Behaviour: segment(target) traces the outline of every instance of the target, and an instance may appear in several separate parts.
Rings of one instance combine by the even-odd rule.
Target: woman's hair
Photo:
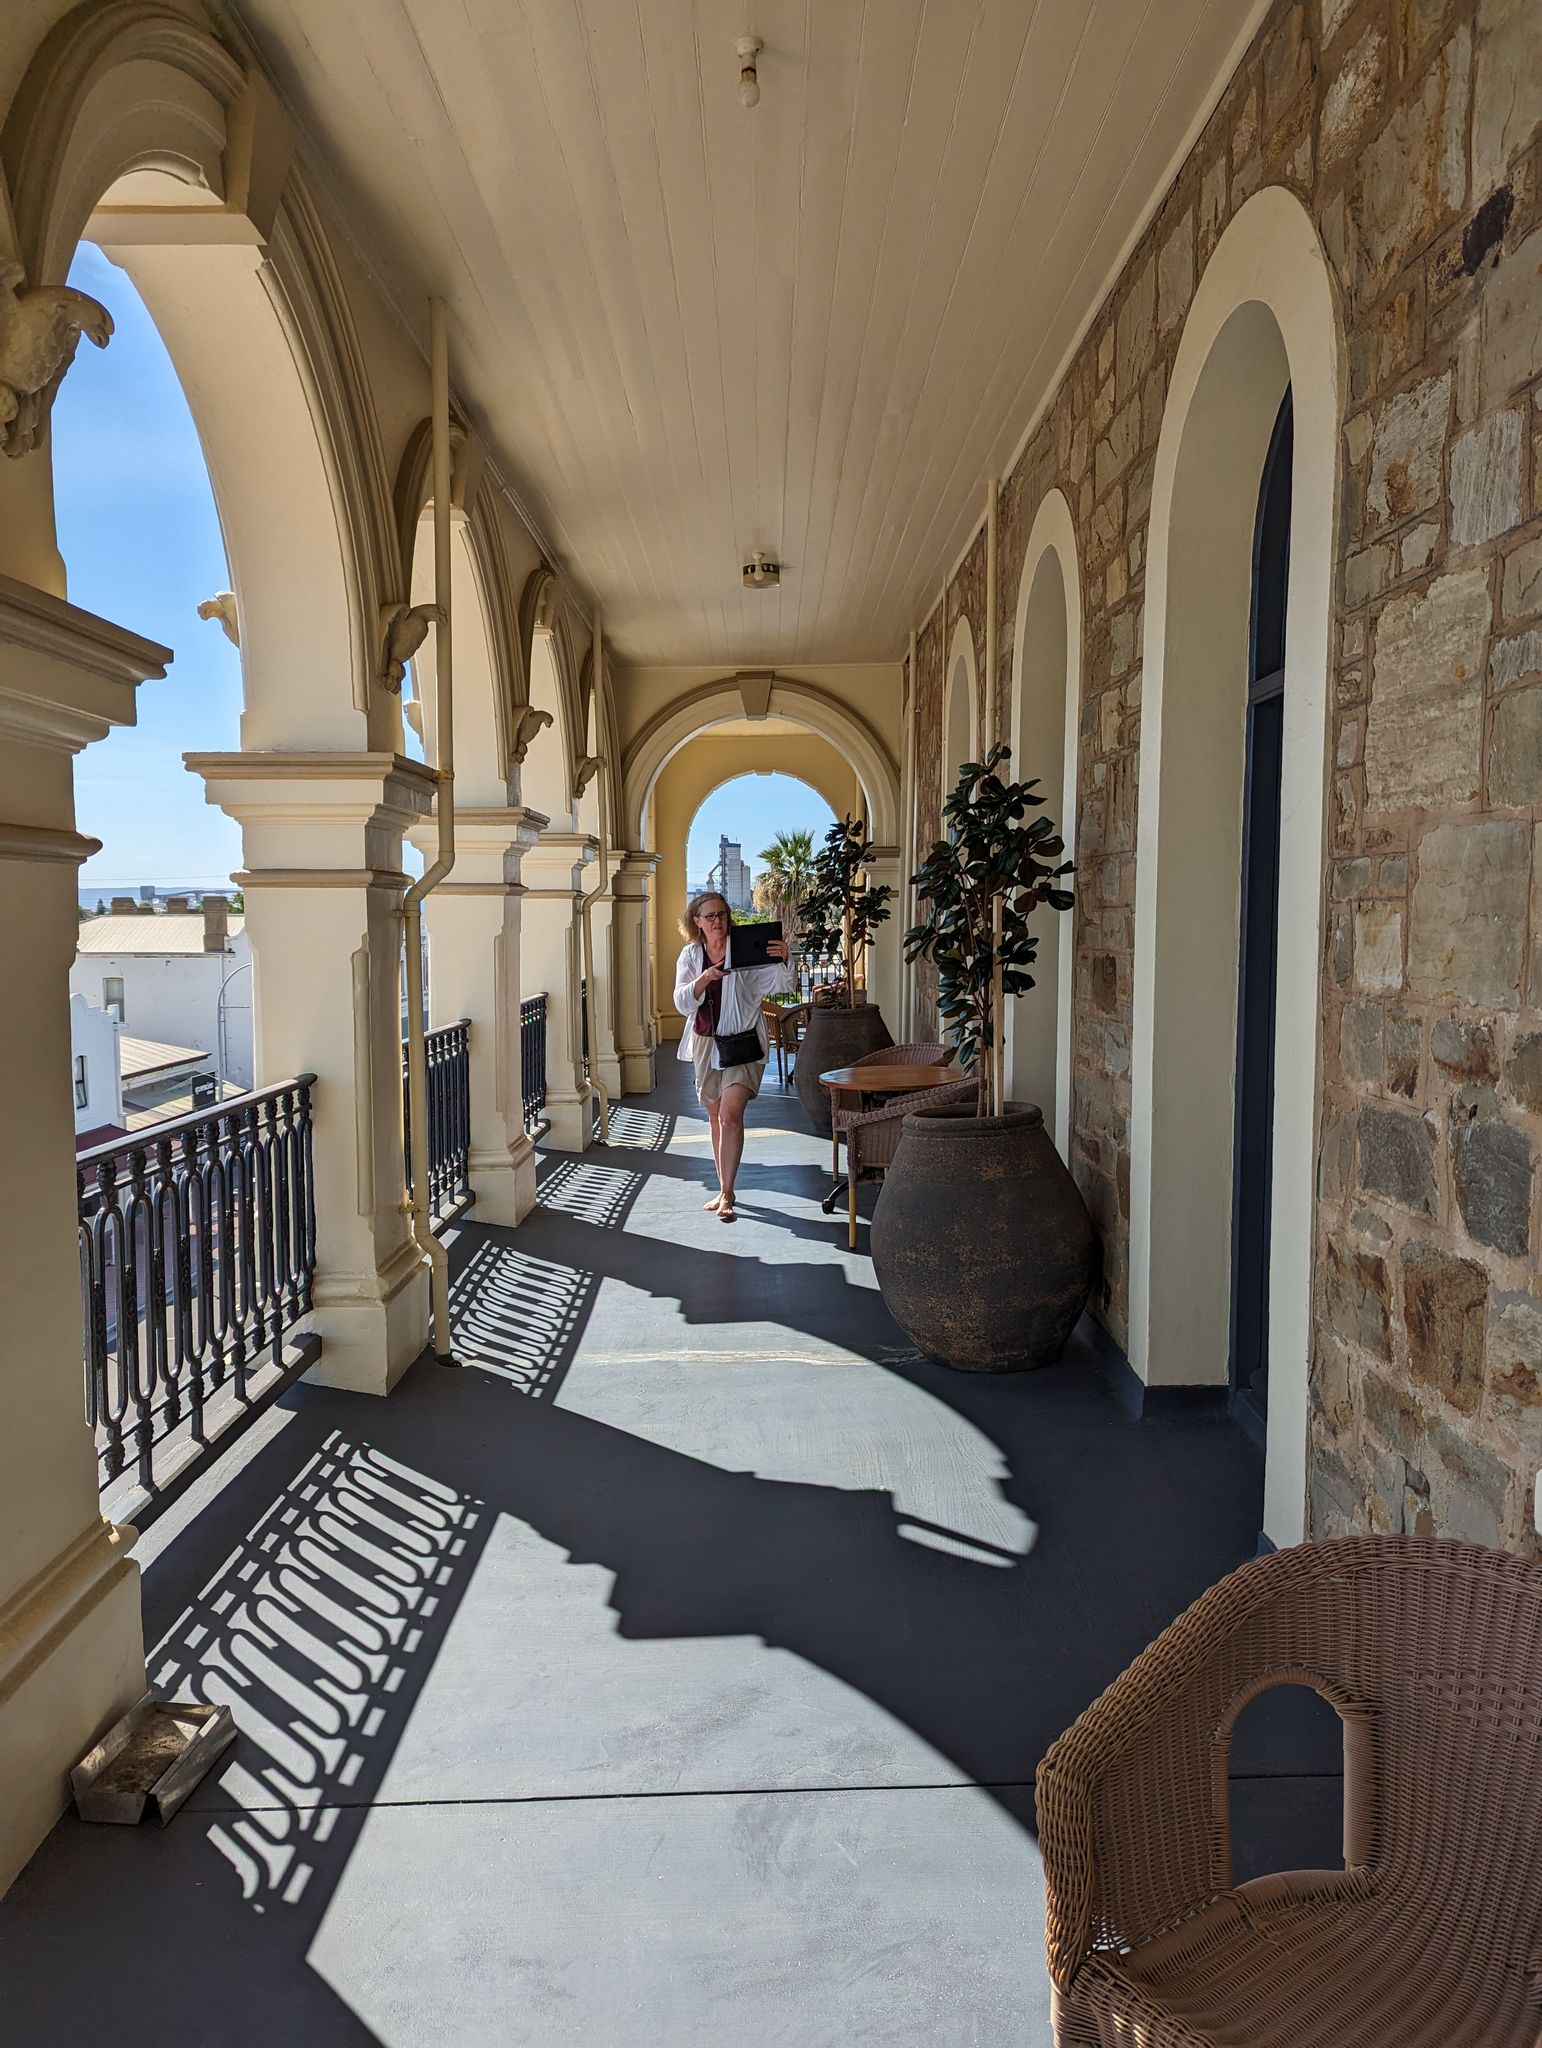
[[[703,938],[696,921],[702,906],[711,900],[722,903],[731,926],[733,919],[733,909],[719,890],[707,890],[691,898],[680,921],[679,929],[687,944],[698,943]]]

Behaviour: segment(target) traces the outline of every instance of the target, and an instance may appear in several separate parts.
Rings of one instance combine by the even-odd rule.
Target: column
[[[580,899],[585,869],[598,853],[598,842],[589,835],[568,831],[544,832],[524,855],[520,970],[524,995],[547,994],[547,1115],[552,1146],[577,1153],[591,1143],[593,1115],[591,1092],[582,1075],[579,1000],[581,972]]]
[[[653,988],[648,945],[648,885],[659,863],[658,853],[625,850],[615,856],[613,927],[615,1040],[623,1092],[630,1094],[651,1094],[656,1084],[656,1051],[653,1024]]]
[[[548,820],[522,807],[457,808],[455,823],[456,859],[449,878],[431,893],[424,906],[428,933],[431,1021],[435,1029],[463,1017],[470,1019],[470,1176],[478,1222],[513,1227],[536,1205],[536,1153],[523,1121],[520,1027],[523,886],[520,866]],[[408,835],[429,860],[437,854],[437,828],[422,821]]]
[[[170,653],[30,585],[0,575],[0,888],[6,937],[6,991],[0,1006],[0,1299],[0,1643],[0,1892],[27,1860],[66,1803],[68,1768],[145,1688],[137,1569],[127,1553],[133,1532],[113,1528],[99,1513],[95,1451],[84,1411],[68,982],[77,942],[77,868],[99,845],[75,830],[72,757],[114,725],[134,723],[136,685],[164,672]]]
[[[401,851],[404,828],[429,810],[435,784],[430,770],[395,753],[259,753],[185,756],[206,784],[206,798],[242,824],[245,870],[235,878],[243,889],[253,958],[257,1072],[262,1085],[308,1070],[318,1077],[314,1088],[317,1266],[311,1327],[322,1337],[322,1354],[310,1377],[319,1384],[385,1394],[425,1347],[428,1318],[427,1269],[412,1238],[406,1211],[402,1108]]]
[[[901,1006],[901,973],[903,962],[903,934],[907,923],[901,879],[902,865],[896,847],[876,847],[865,869],[871,886],[890,886],[889,918],[875,929],[868,967],[870,999],[878,1004],[885,1023],[898,1042],[908,1041],[910,1034]]]
[[[604,854],[606,884],[592,900],[590,911],[595,982],[592,1005],[593,1037],[591,1048],[591,1070],[603,1084],[611,1102],[615,1103],[623,1092],[623,1080],[616,1038],[615,881],[620,855],[611,849]]]

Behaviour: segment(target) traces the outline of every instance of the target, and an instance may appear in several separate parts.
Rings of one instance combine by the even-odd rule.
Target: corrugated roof
[[[204,950],[204,920],[202,913],[164,914],[152,916],[110,915],[88,920],[79,926],[77,955],[118,954],[148,956],[180,956],[201,954]],[[227,929],[231,939],[244,929],[244,915],[231,915]]]
[[[124,1082],[206,1059],[210,1056],[198,1049],[182,1047],[135,1037],[120,1034],[120,1073]]]

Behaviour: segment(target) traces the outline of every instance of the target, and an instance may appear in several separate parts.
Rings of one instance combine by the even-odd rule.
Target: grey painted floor
[[[1165,1622],[1255,1545],[1258,1459],[1229,1422],[1137,1423],[1122,1414],[1090,1345],[1039,1375],[985,1382],[920,1361],[885,1314],[866,1259],[817,1208],[828,1151],[774,1088],[755,1107],[735,1226],[702,1212],[711,1165],[705,1125],[671,1065],[659,1095],[618,1112],[611,1147],[547,1167],[541,1212],[515,1235],[463,1225],[454,1244],[462,1373],[421,1363],[387,1403],[298,1387],[141,1541],[152,1679],[162,1693],[233,1701],[242,1737],[168,1830],[89,1829],[66,1818],[0,1908],[0,2003],[7,2037],[30,2044],[541,2044],[610,2048],[815,2048],[849,2042],[1036,2048],[1050,2040],[1031,1773],[1045,1746]],[[1310,1726],[1276,1718],[1242,1759],[1235,1810],[1258,1868],[1313,1862],[1336,1820],[1332,1754]]]

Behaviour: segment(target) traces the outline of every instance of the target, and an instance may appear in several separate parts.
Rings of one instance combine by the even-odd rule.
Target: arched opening
[[[550,632],[535,631],[530,644],[529,701],[531,709],[547,716],[530,741],[519,775],[520,802],[549,820],[549,833],[575,833],[579,819],[572,786],[576,753],[569,730],[570,710]]]
[[[1344,1867],[1345,1724],[1332,1702],[1312,1685],[1298,1679],[1272,1685],[1248,1700],[1231,1724],[1226,1787],[1232,1885],[1237,1886],[1284,1871],[1312,1870],[1341,1871]],[[1291,1798],[1280,1798],[1281,1780],[1291,1780]]]
[[[1291,196],[1273,188],[1251,201],[1228,230],[1201,282],[1176,358],[1153,481],[1142,693],[1132,1066],[1130,1359],[1147,1384],[1229,1386],[1244,1243],[1254,1292],[1249,1312],[1267,1364],[1268,1416],[1264,1531],[1278,1544],[1300,1540],[1304,1515],[1326,736],[1340,351],[1327,265],[1309,218]],[[1255,601],[1255,544],[1261,496],[1267,508],[1281,661],[1249,766],[1252,658],[1266,600]],[[1276,432],[1287,391],[1293,394],[1289,455]],[[1252,941],[1253,988],[1243,946],[1246,914]],[[1276,803],[1280,820],[1277,856],[1268,839]],[[1237,1202],[1239,1174],[1247,1176],[1247,1208]]]
[[[1068,504],[1057,490],[1044,501],[1032,529],[1020,581],[1014,639],[1010,769],[1016,779],[1038,778],[1047,816],[1053,818],[1069,851],[1076,841],[1076,774],[1081,642],[1081,606],[1074,531]],[[1059,917],[1041,931],[1034,990],[1009,1006],[1008,1057],[1013,1097],[1042,1106],[1063,1157],[1068,1153],[1071,1109],[1071,1050],[1075,939],[1074,916]]]
[[[242,907],[229,878],[240,865],[240,831],[208,806],[181,758],[186,747],[231,748],[238,744],[243,689],[233,613],[201,617],[230,583],[218,509],[193,418],[164,343],[131,281],[89,242],[79,245],[69,282],[108,307],[115,327],[111,349],[86,351],[60,389],[53,413],[52,448],[58,537],[74,602],[172,646],[176,659],[165,681],[142,691],[135,726],[117,728],[82,756],[75,771],[76,810],[82,829],[103,843],[80,874],[81,931],[69,986],[88,1009],[117,1018],[88,1053],[71,1046],[76,1066],[77,1138],[99,1143],[251,1087],[255,1081],[251,956]],[[89,1101],[81,1103],[82,1059]]]
[[[770,718],[760,721],[730,721],[710,728],[678,750],[659,774],[650,804],[649,835],[659,857],[655,895],[652,999],[659,1038],[677,1039],[682,1023],[673,1005],[673,972],[680,942],[676,924],[687,900],[700,887],[724,888],[722,842],[727,844],[729,900],[753,913],[753,876],[764,864],[760,857],[779,829],[812,829],[816,848],[833,818],[862,807],[863,793],[848,764],[828,741],[788,720]]]
[[[944,723],[944,748],[942,794],[945,801],[955,785],[961,764],[975,758],[978,741],[978,693],[973,640],[967,620],[960,620],[956,625],[949,655],[946,707]]]

